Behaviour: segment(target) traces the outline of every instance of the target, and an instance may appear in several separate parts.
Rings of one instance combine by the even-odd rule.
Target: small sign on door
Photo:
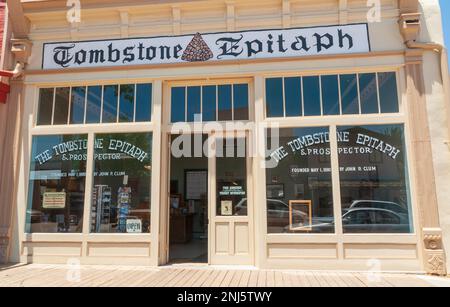
[[[139,219],[127,219],[126,225],[126,229],[127,233],[142,233],[142,221]]]
[[[43,196],[43,200],[42,205],[44,209],[64,209],[66,205],[66,193],[64,192],[45,192]]]
[[[232,214],[232,201],[228,200],[225,200],[221,201],[221,215],[224,216],[231,216]]]

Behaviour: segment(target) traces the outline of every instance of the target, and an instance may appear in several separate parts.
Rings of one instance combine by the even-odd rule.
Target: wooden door
[[[212,136],[215,144],[212,154],[209,158],[209,239],[209,264],[225,264],[250,265],[254,264],[253,231],[253,207],[251,167],[251,161],[248,148],[248,133],[238,136],[234,133],[216,134]],[[223,148],[222,153],[219,148]],[[230,156],[232,150],[234,154]]]

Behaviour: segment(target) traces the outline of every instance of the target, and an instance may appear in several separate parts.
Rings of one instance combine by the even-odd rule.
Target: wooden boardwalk
[[[97,286],[106,287],[118,286],[131,287],[269,287],[395,287],[403,286],[412,287],[450,286],[450,279],[406,274],[383,274],[369,275],[363,272],[332,272],[310,271],[260,270],[249,267],[214,267],[192,265],[157,267],[93,266],[72,267],[61,265],[32,265],[18,265],[7,267],[0,267],[0,287],[30,287],[34,286],[43,287],[93,287]]]

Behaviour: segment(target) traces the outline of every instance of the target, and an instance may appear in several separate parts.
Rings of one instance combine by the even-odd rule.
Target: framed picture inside
[[[221,203],[221,215],[224,216],[231,216],[233,212],[233,202],[230,200],[222,200]]]
[[[289,229],[292,231],[303,231],[307,232],[312,230],[312,200],[289,200]]]
[[[267,200],[268,199],[280,199],[284,198],[284,184],[267,184],[266,191]]]
[[[180,208],[181,204],[181,195],[179,194],[172,194],[170,197],[170,207],[176,209]]]
[[[207,193],[208,184],[207,186],[208,175],[208,170],[185,170],[185,200],[201,200]]]

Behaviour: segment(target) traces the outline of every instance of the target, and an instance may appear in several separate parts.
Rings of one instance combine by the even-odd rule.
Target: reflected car
[[[267,216],[268,224],[272,227],[284,227],[289,224],[289,205],[280,200],[276,199],[267,199]],[[247,198],[243,198],[236,206],[235,211],[235,215],[247,215]],[[307,219],[308,218],[307,214],[301,211],[297,210],[293,210],[293,215],[303,219]]]
[[[400,205],[394,202],[385,201],[371,200],[356,200],[351,203],[351,204],[347,210],[359,208],[375,208],[389,210],[401,215],[408,215],[408,210]]]
[[[401,215],[390,210],[375,208],[355,208],[353,209],[349,209],[342,217],[343,229],[344,233],[409,233],[410,231],[409,220]],[[314,224],[313,223],[311,232],[318,233],[328,233],[335,229],[335,222],[330,223]]]

